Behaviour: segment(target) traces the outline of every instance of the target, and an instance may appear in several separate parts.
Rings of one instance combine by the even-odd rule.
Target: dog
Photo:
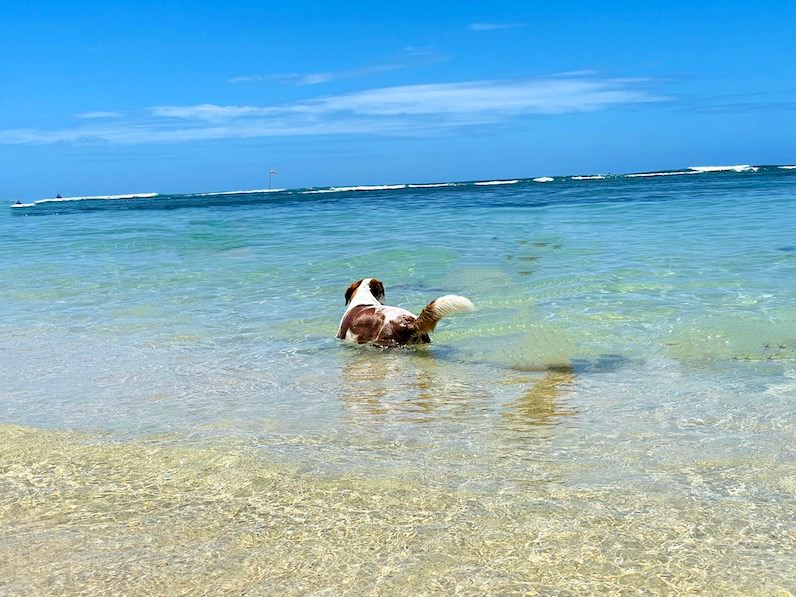
[[[385,347],[425,344],[432,342],[428,334],[434,330],[437,323],[442,318],[456,313],[474,311],[473,303],[467,298],[456,295],[447,295],[437,298],[426,306],[418,316],[402,308],[384,305],[385,293],[382,282],[374,278],[364,278],[350,285],[345,293],[346,309],[340,322],[337,338],[347,342],[359,344],[370,344]]]

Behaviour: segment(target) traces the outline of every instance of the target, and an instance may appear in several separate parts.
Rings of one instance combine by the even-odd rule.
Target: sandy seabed
[[[97,437],[4,425],[0,429],[0,527],[0,591],[4,594],[248,595],[265,594],[594,594],[706,594],[789,595],[796,585],[796,530],[793,500],[771,505],[767,512],[732,496],[706,501],[611,486],[580,488],[549,482],[520,482],[513,489],[493,493],[477,487],[445,488],[429,480],[322,475],[268,459],[232,443],[206,447],[178,447],[163,441],[110,442]],[[794,467],[780,481],[783,492],[796,492]]]

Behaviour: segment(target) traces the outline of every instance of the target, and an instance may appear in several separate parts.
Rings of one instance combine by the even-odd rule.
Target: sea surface
[[[778,167],[694,168],[635,176],[546,177],[523,180],[49,200],[0,206],[0,595],[354,594],[650,594],[781,595],[796,593],[796,170]],[[478,310],[441,321],[429,347],[390,350],[342,345],[335,338],[347,285],[362,277],[378,277],[386,286],[387,302],[417,312],[433,298],[450,292],[470,297]]]

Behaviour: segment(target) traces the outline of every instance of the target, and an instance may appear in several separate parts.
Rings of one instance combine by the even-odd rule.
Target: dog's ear
[[[382,282],[376,279],[371,279],[369,283],[370,290],[372,295],[382,304],[384,304],[385,296],[385,290]]]
[[[352,298],[356,290],[361,284],[362,280],[352,283],[348,288],[345,293],[345,304],[348,305]]]

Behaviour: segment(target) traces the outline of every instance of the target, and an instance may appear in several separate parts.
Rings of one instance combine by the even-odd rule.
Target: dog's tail
[[[414,323],[414,327],[418,333],[428,333],[434,330],[438,321],[444,317],[461,312],[469,312],[474,310],[474,305],[470,300],[464,297],[456,295],[445,295],[434,300],[425,307]]]

